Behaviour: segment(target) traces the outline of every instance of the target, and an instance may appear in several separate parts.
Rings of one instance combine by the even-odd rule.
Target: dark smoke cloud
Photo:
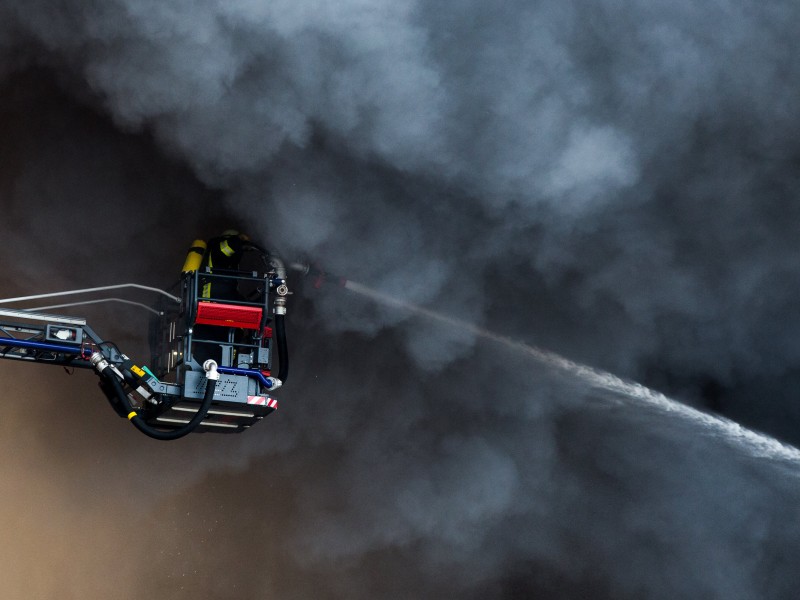
[[[320,258],[328,268],[397,295],[659,387],[796,442],[800,417],[794,403],[800,345],[796,188],[800,150],[794,106],[800,88],[794,4],[611,2],[418,2],[239,2],[3,3],[0,7],[0,170],[2,295],[132,280],[169,286],[187,243],[231,225],[247,227],[286,254]],[[4,496],[4,519],[16,534],[2,547],[10,597],[376,597],[789,597],[798,581],[785,557],[795,553],[797,478],[792,468],[750,459],[734,446],[712,440],[697,427],[545,372],[467,332],[436,326],[348,294],[298,288],[293,307],[294,370],[279,415],[238,439],[201,437],[168,447],[148,444],[96,403],[70,400],[96,394],[86,378],[49,376],[31,388],[15,365],[1,364],[9,413],[3,421],[8,481],[20,482]],[[91,317],[136,349],[142,324],[104,308]],[[37,554],[56,563],[75,545],[83,573],[40,570]],[[126,539],[120,565],[106,551]],[[107,571],[121,574],[118,588],[107,588]],[[29,501],[52,497],[53,513]]]

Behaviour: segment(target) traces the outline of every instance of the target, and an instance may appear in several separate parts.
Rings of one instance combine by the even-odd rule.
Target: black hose
[[[216,380],[207,378],[204,398],[195,416],[183,427],[173,430],[166,431],[157,429],[147,424],[145,420],[133,409],[128,398],[119,380],[110,368],[105,368],[106,381],[109,381],[121,403],[124,408],[125,413],[129,415],[133,413],[133,416],[129,418],[135,427],[144,434],[154,439],[166,441],[178,439],[190,433],[196,429],[207,415],[213,399],[216,384]]]
[[[281,383],[285,385],[288,375],[289,362],[286,338],[285,321],[285,315],[279,314],[275,316],[275,332],[277,345],[279,364],[279,372],[277,376]]]

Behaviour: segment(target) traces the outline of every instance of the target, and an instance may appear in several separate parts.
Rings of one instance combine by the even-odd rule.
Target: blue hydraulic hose
[[[273,386],[272,382],[268,380],[266,376],[258,370],[219,366],[217,369],[220,373],[236,375],[243,375],[258,379],[268,390]]]
[[[33,348],[43,350],[81,355],[85,351],[79,346],[68,346],[35,341],[27,340],[23,340],[0,336],[0,346],[11,347]]]

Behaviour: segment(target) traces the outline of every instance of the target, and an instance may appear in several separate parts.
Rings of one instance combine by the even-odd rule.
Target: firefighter
[[[248,236],[235,230],[230,229],[225,231],[219,236],[208,240],[200,265],[201,270],[208,266],[212,272],[216,270],[227,271],[238,271],[243,254],[246,250],[255,247],[250,241]],[[210,278],[203,282],[201,297],[206,298],[212,298],[232,300],[238,300],[242,299],[237,289],[237,280],[217,280]]]
[[[237,269],[243,253],[247,249],[254,246],[250,241],[249,236],[232,229],[228,229],[219,236],[208,240],[206,251],[203,258],[203,262],[202,266],[214,267],[224,269],[233,270]]]

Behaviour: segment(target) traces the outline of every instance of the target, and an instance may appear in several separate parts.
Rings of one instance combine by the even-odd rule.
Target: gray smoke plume
[[[168,287],[188,243],[235,225],[292,257],[304,256],[377,289],[651,385],[797,444],[800,422],[794,396],[800,347],[797,169],[800,159],[795,106],[800,83],[795,26],[800,9],[791,3],[513,2],[210,2],[40,2],[0,3],[0,165],[2,296],[133,280]],[[291,315],[292,373],[279,413],[238,439],[201,436],[166,447],[145,441],[101,405],[91,379],[3,363],[4,521],[12,533],[0,548],[8,597],[519,598],[523,597],[790,598],[799,580],[788,557],[797,551],[797,466],[753,458],[676,417],[554,374],[482,339],[334,290],[314,290],[297,282]],[[92,310],[91,320],[143,356],[143,321],[109,308]],[[75,547],[77,569],[61,566]]]

